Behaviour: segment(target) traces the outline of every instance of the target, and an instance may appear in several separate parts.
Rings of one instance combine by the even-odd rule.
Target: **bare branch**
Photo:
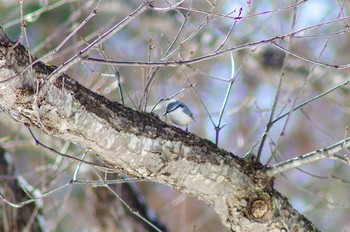
[[[107,64],[127,66],[136,66],[145,67],[149,66],[156,67],[177,67],[182,65],[185,64],[187,65],[196,63],[211,59],[215,57],[219,56],[232,51],[238,51],[244,49],[250,48],[254,48],[255,46],[264,44],[268,44],[275,40],[281,39],[283,38],[278,37],[274,37],[269,39],[256,42],[239,45],[234,47],[219,51],[206,55],[191,59],[186,60],[172,61],[149,62],[135,61],[120,61],[104,60],[88,57],[90,58],[84,58],[83,60],[84,62],[88,62],[100,64]]]
[[[292,110],[295,111],[318,99],[319,99],[324,96],[334,91],[339,88],[349,84],[350,81],[346,81],[342,83],[341,83],[330,89],[314,97],[313,97],[306,101],[293,108]],[[291,112],[286,112],[285,114],[281,115],[272,121],[273,125],[275,123],[289,114]]]
[[[282,172],[298,167],[302,166],[309,163],[317,161],[323,159],[328,158],[337,160],[348,165],[350,164],[347,159],[341,156],[337,155],[337,153],[343,150],[349,149],[350,145],[350,137],[349,137],[328,147],[311,152],[304,155],[299,156],[277,164],[273,165],[269,168],[268,167],[267,174],[270,176],[274,176]]]

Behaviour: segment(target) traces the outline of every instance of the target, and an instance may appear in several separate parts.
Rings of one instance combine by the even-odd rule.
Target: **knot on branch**
[[[245,211],[245,216],[252,220],[254,220],[258,222],[264,222],[270,220],[272,217],[273,212],[272,208],[273,209],[270,197],[267,193],[259,194],[259,196],[257,197],[252,197],[248,199],[248,203],[247,207]]]
[[[155,0],[145,0],[145,4],[150,8],[153,8],[154,6],[154,4]]]

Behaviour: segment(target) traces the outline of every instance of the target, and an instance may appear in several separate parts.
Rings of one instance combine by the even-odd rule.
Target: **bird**
[[[186,126],[186,131],[188,131],[188,124],[195,120],[193,116],[193,114],[187,105],[180,101],[175,99],[169,101],[166,107],[166,109],[163,115],[167,115],[172,123],[179,126]]]

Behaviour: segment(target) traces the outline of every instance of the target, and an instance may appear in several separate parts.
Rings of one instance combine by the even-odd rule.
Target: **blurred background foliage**
[[[350,64],[349,19],[350,2],[338,0],[281,1],[277,0],[256,1],[224,0],[193,0],[182,3],[183,9],[166,12],[157,12],[149,10],[134,20],[105,43],[102,48],[109,59],[123,61],[160,61],[184,22],[184,27],[174,45],[172,54],[167,60],[186,60],[210,54],[223,44],[223,49],[272,38],[315,25],[319,26],[301,32],[283,40],[277,40],[278,44],[299,56],[329,64]],[[235,62],[235,80],[223,118],[224,127],[220,132],[219,146],[241,157],[249,151],[262,135],[271,112],[280,77],[283,75],[280,97],[277,104],[277,114],[288,112],[307,78],[311,78],[296,101],[297,105],[349,79],[347,69],[340,70],[315,64],[280,51],[270,44],[262,44],[231,52]],[[190,84],[196,85],[185,89],[177,97],[192,109],[197,122],[190,124],[189,131],[215,142],[215,129],[203,105],[207,108],[213,120],[217,121],[231,75],[230,52],[187,66],[158,68],[145,102],[142,98],[150,68],[134,66],[116,66],[125,92],[125,103],[128,107],[151,110],[160,99],[171,96]],[[323,160],[305,166],[300,170],[291,170],[277,176],[275,185],[278,190],[288,197],[293,206],[312,221],[323,231],[347,231],[350,226],[347,216],[349,212],[348,194],[350,190],[348,176],[349,167],[336,161]],[[97,1],[58,0],[23,0],[23,10],[27,39],[21,31],[20,2],[15,0],[1,0],[0,5],[0,24],[11,39],[20,42],[39,58],[52,51],[87,17],[96,6]],[[325,147],[349,136],[347,129],[350,123],[349,87],[342,87],[293,113],[289,120],[274,163]],[[17,172],[28,180],[30,184],[44,191],[61,185],[71,179],[76,163],[59,157],[37,146],[25,127],[0,113],[0,144],[8,150],[15,161]],[[148,182],[136,182],[151,209],[155,212],[171,231],[226,231],[212,209],[196,199],[162,185]],[[89,196],[93,190],[89,185],[75,185],[69,189],[44,199],[44,212],[51,231],[79,231],[94,227],[93,215],[89,206],[92,200]],[[112,26],[120,21],[141,4],[142,0],[104,0],[99,4],[96,15],[89,21],[59,50],[43,59],[46,63],[58,66],[73,56]],[[68,70],[67,74],[88,88],[99,93],[112,101],[121,102],[117,79],[110,66],[83,62]],[[40,141],[64,153],[80,157],[83,150],[79,147],[35,131]],[[262,153],[262,163],[267,161],[276,144],[286,122],[286,117],[273,125]],[[83,167],[80,175],[86,178],[94,178],[89,169]],[[164,109],[165,101],[153,111],[161,116]],[[90,57],[102,58],[100,51],[95,50]],[[157,1],[156,7],[167,6],[165,1]],[[233,24],[232,32],[224,44],[224,40]],[[331,24],[325,23],[339,18],[344,19]],[[231,18],[216,16],[230,13]],[[185,8],[192,8],[198,11],[189,11]],[[211,16],[203,12],[213,12]],[[235,21],[238,16],[243,18]]]

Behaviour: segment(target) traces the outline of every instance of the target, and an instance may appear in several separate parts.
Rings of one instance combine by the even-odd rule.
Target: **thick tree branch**
[[[28,53],[22,46],[9,40],[2,30],[0,31],[0,106],[17,120],[33,127],[37,127],[52,135],[77,144],[94,153],[107,166],[118,172],[168,185],[203,200],[214,208],[220,217],[224,225],[234,231],[264,231],[275,230],[298,231],[317,231],[313,224],[291,207],[286,198],[273,189],[273,179],[266,174],[262,165],[249,161],[245,161],[224,150],[220,149],[211,142],[166,124],[153,114],[138,112],[111,101],[87,89],[64,74],[60,76],[51,84],[43,82],[57,68],[38,62],[33,67],[34,77],[28,72],[22,72],[29,64]],[[36,81],[40,81],[40,90],[36,93]],[[1,82],[16,74],[16,78]]]

